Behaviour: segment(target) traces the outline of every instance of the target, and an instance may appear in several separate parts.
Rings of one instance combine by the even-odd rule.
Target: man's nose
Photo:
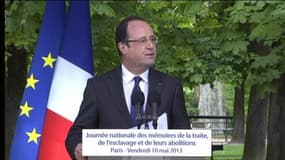
[[[149,48],[154,48],[155,44],[156,45],[154,41],[153,43],[153,41],[148,39],[147,42],[146,47]]]

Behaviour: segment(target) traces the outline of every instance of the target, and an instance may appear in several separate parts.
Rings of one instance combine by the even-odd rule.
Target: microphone
[[[153,90],[149,95],[149,105],[151,109],[151,117],[153,121],[153,128],[156,129],[157,129],[157,124],[158,114],[157,116],[158,112],[157,114],[158,110],[158,106],[160,105],[161,101],[161,97],[159,93],[155,90]]]
[[[136,118],[137,128],[140,129],[142,123],[143,117],[143,106],[145,98],[143,92],[141,91],[135,91],[131,96],[131,97],[132,106],[134,106],[136,111]]]

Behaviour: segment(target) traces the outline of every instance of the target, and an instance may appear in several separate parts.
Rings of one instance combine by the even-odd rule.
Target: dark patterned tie
[[[133,90],[132,89],[132,94],[133,96],[134,92],[140,92],[138,91],[142,92],[139,86],[139,82],[143,79],[141,77],[137,76],[135,77],[134,78],[135,84]],[[132,105],[134,103],[132,102],[131,101],[131,116],[133,123],[133,125],[136,125],[136,111],[135,106]]]

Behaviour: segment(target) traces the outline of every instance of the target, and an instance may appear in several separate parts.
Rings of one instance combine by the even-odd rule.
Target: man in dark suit
[[[140,75],[139,87],[145,96],[143,107],[143,112],[147,115],[150,111],[148,104],[148,95],[154,91],[160,94],[160,99],[161,103],[158,108],[158,116],[166,115],[164,120],[158,122],[158,129],[166,127],[170,129],[186,129],[190,128],[188,117],[185,108],[185,101],[181,82],[177,79],[151,68],[155,61],[157,55],[156,48],[157,39],[147,21],[140,17],[130,16],[121,21],[116,30],[116,45],[122,61],[121,66],[111,71],[100,76],[96,76],[88,80],[80,110],[75,121],[70,129],[66,139],[66,147],[70,155],[74,159],[83,159],[82,154],[81,142],[82,136],[82,129],[127,129],[135,127],[130,114],[132,109],[131,97],[133,88],[135,86],[134,77]]]

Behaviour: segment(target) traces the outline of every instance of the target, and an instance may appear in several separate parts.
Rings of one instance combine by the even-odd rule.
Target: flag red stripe
[[[45,124],[42,132],[41,143],[39,151],[38,159],[41,160],[69,160],[70,158],[65,148],[65,139],[68,131],[72,124],[72,122],[68,120],[67,120],[58,114],[48,109],[47,110],[45,120]]]

